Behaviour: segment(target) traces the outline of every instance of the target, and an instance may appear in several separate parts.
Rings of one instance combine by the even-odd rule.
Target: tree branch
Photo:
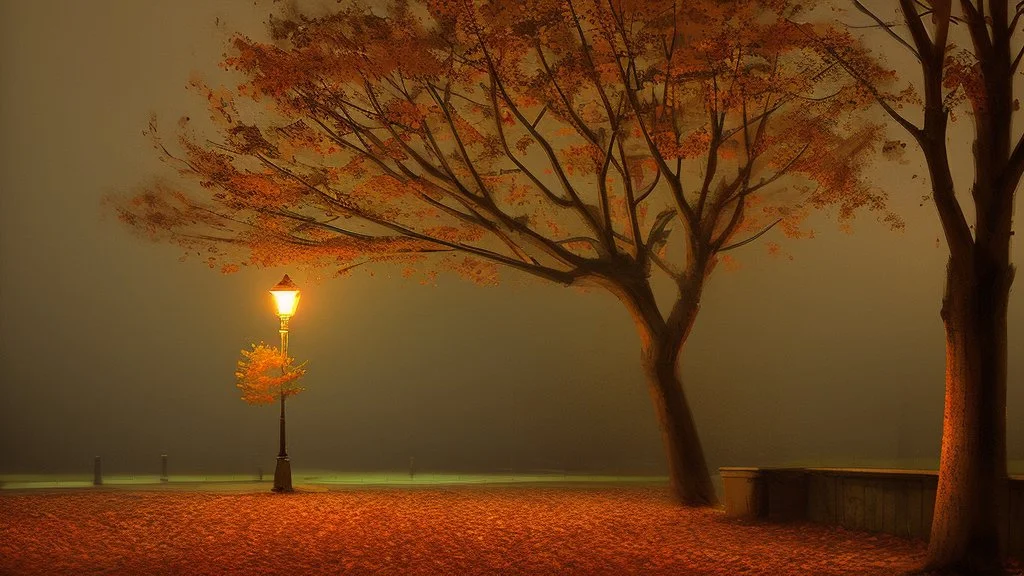
[[[779,218],[769,225],[754,235],[746,239],[717,249],[715,253],[720,253],[738,248],[754,241],[769,231],[780,222],[783,220]]]
[[[921,137],[923,131],[900,114],[889,104],[876,87],[860,74],[843,58],[831,47],[821,42],[816,36],[805,31],[802,26],[790,20],[787,20],[807,37],[816,43],[846,70],[848,74],[872,94],[875,99],[887,114],[917,139]],[[925,34],[925,41],[930,43]]]
[[[909,43],[896,33],[893,30],[894,25],[885,23],[883,20],[870,10],[859,0],[853,0],[854,5],[858,10],[867,15],[881,27],[893,38],[906,48],[920,61],[922,55]]]

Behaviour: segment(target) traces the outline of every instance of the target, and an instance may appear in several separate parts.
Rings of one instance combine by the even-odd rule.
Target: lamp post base
[[[273,492],[293,492],[291,472],[290,461],[287,456],[279,456],[277,459],[274,478],[274,485],[272,489]]]

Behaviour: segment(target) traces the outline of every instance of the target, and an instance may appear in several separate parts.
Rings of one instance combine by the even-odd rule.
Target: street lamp
[[[287,360],[289,321],[296,309],[300,294],[296,285],[286,274],[281,281],[270,290],[275,302],[280,320],[280,327],[281,353],[283,358]],[[290,461],[286,452],[285,396],[283,386],[280,393],[280,447],[275,470],[273,492],[293,492],[291,474]],[[282,363],[282,374],[287,373],[287,366]]]

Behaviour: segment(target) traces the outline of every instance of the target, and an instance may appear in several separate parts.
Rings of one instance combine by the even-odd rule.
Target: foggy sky
[[[202,114],[203,101],[184,87],[193,71],[214,75],[228,35],[237,30],[259,36],[273,4],[230,1],[0,1],[0,454],[0,473],[88,471],[93,455],[103,455],[106,469],[153,473],[163,451],[177,471],[244,472],[272,465],[277,439],[276,410],[242,403],[232,377],[239,349],[261,340],[277,345],[277,324],[267,290],[288,271],[304,291],[291,333],[291,355],[310,362],[305,392],[288,404],[289,450],[294,467],[345,470],[402,469],[413,454],[421,469],[474,470],[557,468],[596,471],[664,472],[660,437],[639,364],[639,341],[626,310],[607,292],[562,288],[503,271],[503,285],[487,289],[444,275],[435,287],[402,280],[396,268],[319,282],[291,269],[249,270],[225,277],[194,260],[179,263],[179,249],[137,241],[99,206],[103,194],[126,191],[167,170],[141,133],[154,111],[168,131],[183,114]],[[877,179],[907,222],[906,232],[894,233],[867,214],[856,219],[852,235],[840,231],[825,214],[814,218],[817,239],[792,241],[769,233],[793,259],[769,256],[762,241],[735,253],[742,264],[740,271],[717,270],[705,291],[700,316],[683,356],[683,379],[711,466],[804,463],[863,465],[896,459],[938,459],[942,411],[944,342],[939,312],[946,252],[928,194],[916,150],[906,165],[880,165]],[[1024,460],[1024,305],[1019,277],[1010,298],[1008,444],[1011,460]]]

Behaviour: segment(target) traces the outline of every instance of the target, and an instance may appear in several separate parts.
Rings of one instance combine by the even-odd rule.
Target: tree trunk
[[[681,346],[676,346],[669,342],[652,341],[642,350],[642,363],[648,382],[649,391],[655,406],[669,465],[669,477],[674,496],[682,503],[689,506],[714,506],[718,502],[697,430],[677,370],[677,360]]]
[[[977,245],[965,251],[967,257],[952,256],[947,268],[947,281],[942,313],[946,336],[946,381],[941,458],[937,493],[926,567],[970,574],[1000,573],[1006,543],[1000,541],[1007,490],[1006,442],[1007,308],[1013,270],[1006,259],[989,257],[992,253],[981,238]]]
[[[702,277],[683,290],[667,320],[663,318],[649,284],[643,280],[604,283],[628,308],[636,324],[641,340],[641,360],[658,419],[669,466],[670,485],[674,496],[680,503],[689,506],[712,506],[718,503],[694,420],[678,374],[679,356],[696,318]]]

